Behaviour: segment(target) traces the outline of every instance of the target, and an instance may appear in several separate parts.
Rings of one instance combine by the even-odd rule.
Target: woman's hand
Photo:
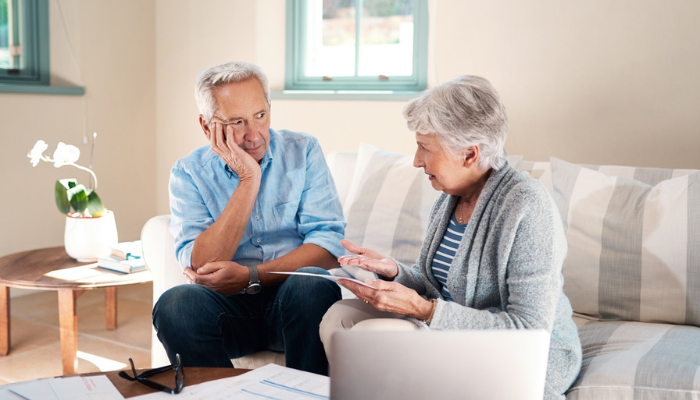
[[[431,314],[434,304],[418,295],[416,291],[395,282],[389,282],[381,280],[367,280],[366,283],[374,287],[375,289],[367,287],[346,279],[339,279],[338,283],[343,285],[360,299],[376,308],[377,310],[391,312],[411,317],[422,320],[427,320]]]
[[[249,154],[238,145],[235,141],[233,129],[231,126],[226,126],[225,133],[223,124],[215,121],[211,123],[210,146],[213,152],[221,158],[238,176],[240,181],[245,181],[250,179],[254,179],[260,182],[261,172],[261,168],[257,161]]]
[[[350,252],[355,253],[355,255],[350,255],[342,256],[337,260],[341,266],[346,265],[357,266],[363,269],[377,274],[390,279],[395,278],[398,274],[398,267],[394,260],[379,253],[373,250],[360,247],[348,240],[341,240],[341,245]]]

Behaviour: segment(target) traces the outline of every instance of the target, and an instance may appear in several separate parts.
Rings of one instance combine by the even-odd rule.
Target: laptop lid
[[[549,348],[549,334],[543,330],[525,330],[403,331],[354,331],[348,330],[335,332],[331,339],[331,358],[330,371],[332,400],[385,399],[417,399],[542,400],[543,396]]]

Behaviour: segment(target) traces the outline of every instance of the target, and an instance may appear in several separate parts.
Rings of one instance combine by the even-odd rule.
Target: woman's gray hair
[[[491,167],[496,170],[503,166],[506,159],[505,144],[508,124],[505,109],[498,94],[488,80],[477,76],[460,76],[448,82],[425,91],[417,98],[408,103],[403,111],[409,130],[422,134],[434,133],[442,147],[453,157],[462,157],[468,148],[475,145],[479,146],[481,154],[478,164],[480,169],[485,170]]]
[[[268,79],[260,67],[252,63],[246,62],[228,62],[208,68],[200,72],[196,80],[195,87],[195,96],[199,110],[207,123],[210,123],[217,106],[212,94],[212,89],[217,86],[229,83],[239,82],[247,80],[251,78],[256,78],[260,83],[263,89],[268,106],[270,103],[270,91]]]

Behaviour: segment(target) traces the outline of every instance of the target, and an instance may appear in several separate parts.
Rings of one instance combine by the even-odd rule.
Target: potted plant
[[[43,154],[49,147],[43,140],[38,140],[28,155],[34,168],[41,161],[53,163],[56,168],[68,165],[89,172],[94,180],[94,186],[90,190],[75,179],[61,179],[56,182],[54,191],[56,204],[60,212],[66,216],[66,223],[64,235],[64,245],[68,255],[80,261],[96,261],[98,256],[109,255],[111,247],[118,242],[118,238],[114,214],[103,207],[102,201],[95,191],[97,187],[97,177],[91,169],[76,164],[80,156],[80,151],[77,147],[60,142],[53,154],[53,159]]]

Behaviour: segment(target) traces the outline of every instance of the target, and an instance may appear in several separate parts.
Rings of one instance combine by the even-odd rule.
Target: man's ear
[[[201,126],[204,133],[208,140],[211,140],[211,133],[209,125],[207,123],[204,118],[202,114],[199,115],[199,120],[200,126]]]
[[[469,168],[477,163],[480,157],[480,148],[477,144],[469,147],[466,151],[464,155],[464,161],[463,165],[468,168]]]

